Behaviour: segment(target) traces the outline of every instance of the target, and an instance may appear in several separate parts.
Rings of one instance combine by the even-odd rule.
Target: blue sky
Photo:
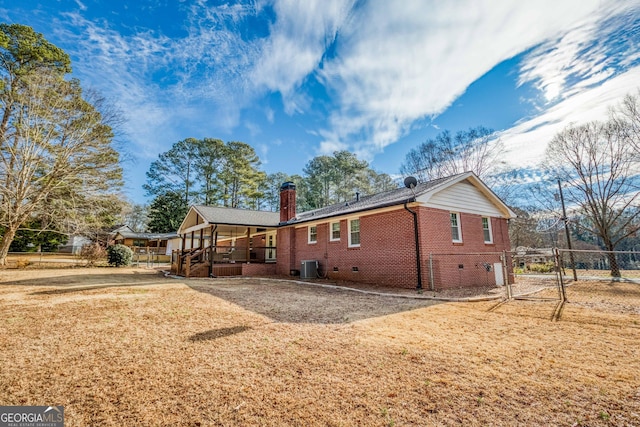
[[[208,137],[247,142],[255,148],[267,173],[280,172],[297,175],[312,157],[343,149],[352,151],[378,171],[396,175],[409,149],[445,129],[455,131],[481,125],[495,129],[505,146],[504,158],[512,167],[535,168],[553,135],[569,124],[605,118],[609,107],[640,88],[640,1],[576,0],[446,0],[257,0],[253,1],[159,0],[0,0],[0,21],[29,25],[71,55],[74,74],[85,87],[97,89],[120,108],[126,117],[122,144],[132,159],[124,164],[127,181],[126,194],[133,203],[146,202],[142,186],[150,163],[180,139]]]

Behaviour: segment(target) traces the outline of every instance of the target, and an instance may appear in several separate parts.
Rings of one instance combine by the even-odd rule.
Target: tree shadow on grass
[[[207,282],[185,281],[188,286],[197,291],[209,294],[280,323],[302,323],[341,324],[398,313],[435,305],[443,302],[434,300],[403,298],[359,293],[345,289],[329,288],[284,281],[279,282],[256,279],[239,279]]]
[[[150,272],[137,272],[121,274],[116,268],[110,274],[78,274],[61,272],[57,270],[48,271],[45,275],[34,277],[26,277],[18,275],[16,280],[6,280],[0,282],[0,290],[6,287],[12,286],[39,287],[44,289],[30,293],[30,295],[53,295],[121,287],[132,287],[167,284],[171,281],[162,277],[160,273]]]
[[[51,290],[39,291],[30,293],[29,295],[57,295],[64,294],[87,291],[114,288],[121,288],[136,287],[154,285],[162,285],[167,283],[165,282],[135,282],[133,283],[119,283],[98,285],[88,286],[76,286],[64,288],[55,289]]]
[[[189,341],[194,342],[206,341],[213,340],[230,336],[247,331],[252,329],[252,327],[246,326],[236,326],[224,328],[214,329],[203,332],[197,333],[189,337]]]

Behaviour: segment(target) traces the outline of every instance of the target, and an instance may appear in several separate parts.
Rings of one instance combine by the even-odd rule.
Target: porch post
[[[210,227],[210,238],[209,255],[210,259],[209,272],[209,276],[212,277],[213,275],[214,253],[214,238],[213,240],[214,227],[212,224]]]
[[[246,251],[245,256],[246,262],[250,262],[250,243],[249,245],[250,239],[250,227],[247,228],[246,239]]]

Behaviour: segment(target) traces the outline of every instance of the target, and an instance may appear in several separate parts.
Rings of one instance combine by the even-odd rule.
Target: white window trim
[[[318,229],[317,225],[307,226],[308,236],[308,244],[316,244],[317,242],[318,233]],[[314,228],[315,228],[316,232],[315,233],[315,240],[311,240],[311,235],[312,237],[311,229]]]
[[[484,224],[482,224],[483,235],[483,239],[485,244],[493,244],[492,222],[490,217],[481,217],[484,219],[486,218],[487,220],[489,236],[489,240],[484,240],[484,233],[485,227],[484,229]]]
[[[333,235],[333,224],[337,224],[336,223],[340,225],[340,221],[334,221],[329,223],[329,237],[330,241],[334,242],[339,241],[341,240],[341,236],[337,238],[334,238]],[[340,226],[340,233],[342,236],[342,231]]]
[[[452,238],[452,242],[455,243],[463,243],[463,238],[461,224],[461,216],[459,212],[450,212],[450,219],[449,223],[450,229],[452,225],[451,222],[451,215],[456,214],[458,235],[459,239],[453,239],[453,235]]]
[[[352,236],[351,229],[351,222],[357,219],[360,223],[360,219],[359,217],[357,218],[349,218],[347,221],[348,247],[353,248],[355,248],[360,247],[360,243],[354,244],[352,244],[351,239],[351,234]],[[359,229],[360,236],[360,240],[361,238],[361,222],[360,225],[360,231]]]

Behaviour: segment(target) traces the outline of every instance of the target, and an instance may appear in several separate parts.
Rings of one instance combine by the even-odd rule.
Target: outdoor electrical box
[[[302,260],[301,263],[300,277],[306,279],[316,278],[317,276],[318,264],[318,260]]]

